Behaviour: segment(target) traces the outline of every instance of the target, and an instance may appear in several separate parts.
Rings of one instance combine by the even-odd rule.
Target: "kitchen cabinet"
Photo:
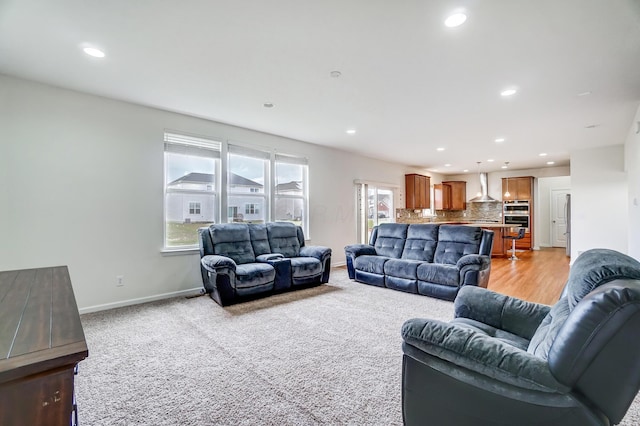
[[[430,177],[417,174],[405,174],[405,189],[406,209],[426,209],[430,208]]]
[[[527,176],[529,177],[518,177],[502,178],[502,196],[503,200],[528,200],[532,201],[533,187],[533,177]],[[508,188],[510,195],[508,196],[504,195]]]
[[[451,186],[451,197],[450,210],[466,210],[466,181],[445,181],[442,183]]]
[[[443,183],[441,184],[434,184],[434,210],[450,210],[452,190],[451,186]]]
[[[466,210],[466,181],[444,181],[440,184],[434,184],[434,210]]]

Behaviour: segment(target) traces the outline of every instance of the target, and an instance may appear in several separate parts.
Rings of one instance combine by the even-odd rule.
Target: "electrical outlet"
[[[124,286],[124,277],[123,275],[120,275],[116,276],[116,285],[117,287],[121,287]]]

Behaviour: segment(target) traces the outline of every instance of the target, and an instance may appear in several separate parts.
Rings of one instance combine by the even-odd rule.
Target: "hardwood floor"
[[[551,305],[558,300],[569,274],[569,264],[570,258],[566,256],[564,248],[545,248],[535,251],[517,251],[516,255],[522,260],[512,261],[507,258],[491,258],[491,270],[488,288],[493,291],[533,302]]]

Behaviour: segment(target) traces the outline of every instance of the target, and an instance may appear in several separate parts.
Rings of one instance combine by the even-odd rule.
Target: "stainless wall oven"
[[[529,200],[515,200],[513,201],[503,201],[503,223],[506,225],[511,225],[515,227],[523,227],[528,229],[530,226],[530,219]]]

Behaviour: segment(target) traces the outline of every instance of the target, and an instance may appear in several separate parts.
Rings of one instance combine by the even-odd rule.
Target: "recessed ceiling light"
[[[446,18],[445,23],[444,21],[445,26],[446,26],[451,28],[456,27],[461,25],[466,21],[467,17],[464,13],[454,13]]]
[[[501,166],[502,169],[506,169],[509,167],[506,165]]]
[[[500,95],[504,97],[508,97],[513,95],[518,91],[514,88],[509,88],[511,89],[506,89],[500,92]]]
[[[494,141],[497,143],[501,143],[505,141],[505,138],[496,138]]]
[[[463,172],[466,173],[469,171],[468,169],[464,169]]]
[[[266,108],[273,108],[274,106],[274,104],[270,102],[267,102],[262,105]]]
[[[543,153],[545,152],[541,153],[538,155],[542,157],[547,156],[547,153]]]
[[[590,91],[586,91],[581,93],[580,93],[576,96],[588,96],[592,94],[592,92]]]
[[[86,47],[82,50],[88,55],[97,58],[101,58],[105,57],[105,53],[103,51],[96,48],[90,47]]]
[[[345,133],[352,135],[356,133],[356,130],[354,129],[349,129],[345,131],[347,132]]]
[[[339,78],[341,76],[341,72],[336,70],[337,71],[332,71],[330,72],[330,76],[333,78]]]
[[[451,164],[448,163],[443,166],[447,167],[451,167]]]
[[[443,147],[439,147],[435,149],[440,152],[441,152],[445,150],[445,148]]]
[[[487,162],[494,162],[494,159],[488,159]]]
[[[549,161],[545,163],[548,165],[552,165],[556,163],[553,161]]]

